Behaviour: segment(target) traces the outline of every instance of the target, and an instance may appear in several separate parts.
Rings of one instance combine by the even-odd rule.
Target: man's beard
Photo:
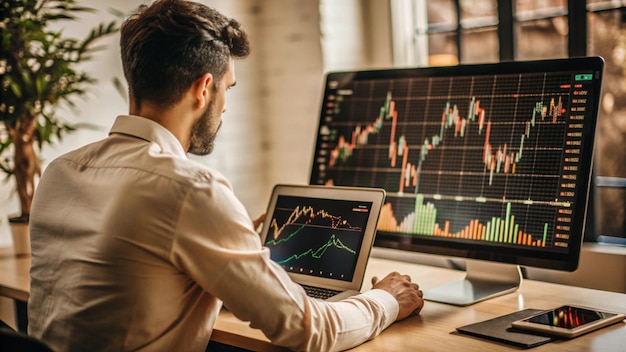
[[[198,121],[193,125],[190,140],[190,147],[188,152],[195,155],[205,155],[210,154],[213,150],[216,137],[220,127],[221,127],[221,119],[219,119],[219,113],[215,108],[215,101],[211,101],[207,106],[206,110]],[[214,128],[215,123],[219,120],[219,124],[217,128]]]

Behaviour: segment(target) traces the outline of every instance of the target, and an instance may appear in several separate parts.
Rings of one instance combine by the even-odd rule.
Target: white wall
[[[321,27],[324,67],[325,71],[336,71],[360,69],[388,68],[393,66],[390,18],[390,8],[389,1],[379,0],[320,0]]]
[[[259,54],[260,66],[258,92],[260,107],[260,129],[255,132],[262,137],[262,147],[266,154],[266,159],[262,167],[265,179],[259,186],[263,191],[253,204],[247,204],[249,211],[257,207],[256,215],[264,211],[271,187],[278,183],[308,183],[321,96],[323,66],[320,39],[320,22],[318,1],[271,0],[273,1],[259,1],[259,12],[256,35],[253,39],[253,49]]]

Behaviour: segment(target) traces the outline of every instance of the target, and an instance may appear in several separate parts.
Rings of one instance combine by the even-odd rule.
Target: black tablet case
[[[457,328],[456,330],[461,333],[484,338],[524,348],[529,348],[541,345],[555,340],[557,338],[544,336],[512,329],[511,324],[513,321],[520,320],[542,311],[537,309],[525,309],[520,311],[505,315],[495,318]]]

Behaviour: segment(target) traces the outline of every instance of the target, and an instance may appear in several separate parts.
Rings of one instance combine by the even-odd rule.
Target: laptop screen
[[[267,213],[270,222],[266,232],[265,244],[270,250],[271,258],[288,272],[318,277],[352,282],[372,207],[371,201],[318,198],[289,195],[278,195],[271,213]]]

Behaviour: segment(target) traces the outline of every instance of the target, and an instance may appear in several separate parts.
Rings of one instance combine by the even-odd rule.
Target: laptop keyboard
[[[318,298],[324,300],[342,292],[342,291],[338,290],[334,290],[330,289],[311,286],[305,285],[301,285],[305,290],[308,296],[315,298]]]

